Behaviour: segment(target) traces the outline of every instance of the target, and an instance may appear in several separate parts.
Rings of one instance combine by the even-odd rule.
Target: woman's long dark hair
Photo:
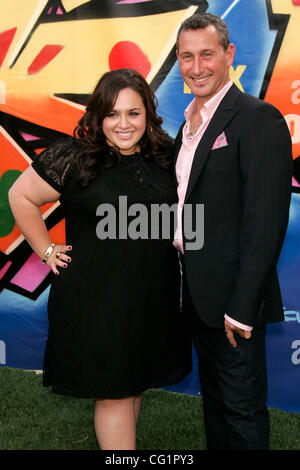
[[[112,166],[120,162],[121,156],[117,148],[108,145],[102,129],[102,121],[112,110],[118,95],[120,91],[126,88],[130,88],[139,93],[142,98],[146,110],[147,122],[146,129],[142,138],[139,142],[141,148],[141,152],[145,158],[153,158],[157,164],[165,168],[169,167],[171,160],[172,139],[161,129],[162,119],[156,114],[157,104],[157,100],[153,92],[147,82],[137,71],[129,69],[121,69],[108,72],[103,75],[96,86],[94,91],[87,101],[86,112],[80,120],[74,131],[74,136],[81,144],[77,162],[79,169],[79,185],[86,186],[98,173],[100,168],[100,164],[105,162],[106,166]]]

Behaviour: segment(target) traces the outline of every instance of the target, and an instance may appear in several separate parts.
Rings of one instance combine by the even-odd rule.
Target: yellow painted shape
[[[84,4],[90,2],[90,0],[62,0],[62,3],[66,11],[67,12],[68,12],[79,6]]]
[[[82,20],[50,23],[41,24],[34,33],[31,39],[13,67],[9,69],[6,62],[0,70],[0,79],[6,83],[6,96],[8,101],[10,95],[16,96],[45,95],[51,95],[55,93],[90,93],[93,89],[101,75],[109,69],[108,57],[111,50],[118,41],[130,41],[136,43],[148,58],[153,68],[160,61],[164,44],[169,44],[169,50],[175,43],[169,43],[169,38],[173,36],[187,11],[185,10],[144,17]],[[38,73],[33,75],[27,75],[27,69],[44,46],[50,44],[65,46],[58,55]],[[188,9],[191,15],[193,10]]]
[[[285,67],[285,72],[287,75],[295,69],[295,64],[297,63],[299,68],[300,46],[299,36],[300,14],[300,6],[296,6],[292,4],[292,0],[273,1],[272,2],[273,13],[278,14],[287,14],[291,15],[289,21],[280,50],[280,67]]]
[[[0,80],[0,104],[5,104],[6,102],[6,87],[4,82]]]
[[[239,89],[243,92],[244,92],[244,90],[241,83],[240,84],[240,79],[246,68],[246,65],[238,65],[235,70],[231,65],[229,72],[230,77]]]
[[[17,26],[18,28],[18,36],[24,31],[24,29],[31,19],[35,18],[40,15],[42,11],[47,3],[47,0],[15,0],[3,1],[0,2],[0,32],[10,29]]]
[[[23,44],[25,39],[38,19],[47,3],[47,0],[26,0],[26,2],[19,0],[11,0],[8,2],[1,2],[0,7],[0,32],[2,32],[16,27],[17,30],[9,51],[7,54],[2,68],[8,65],[15,49],[19,49],[18,45]]]
[[[296,7],[293,5],[292,0],[271,0],[273,14],[291,14],[292,12]]]

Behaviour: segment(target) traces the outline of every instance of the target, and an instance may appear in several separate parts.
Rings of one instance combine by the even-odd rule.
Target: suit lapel
[[[178,132],[174,142],[174,150],[173,169],[173,175],[175,179],[176,183],[177,182],[176,171],[176,165],[179,152],[181,147],[182,139],[182,131],[184,127],[185,123],[185,121],[184,121],[181,126]]]
[[[187,190],[185,198],[186,202],[197,181],[206,162],[216,138],[220,135],[229,122],[238,111],[235,107],[236,101],[241,92],[234,83],[221,102],[209,124],[196,150],[192,166]],[[175,145],[175,166],[180,148],[182,132],[182,128],[181,127],[180,138],[175,140],[179,141]]]

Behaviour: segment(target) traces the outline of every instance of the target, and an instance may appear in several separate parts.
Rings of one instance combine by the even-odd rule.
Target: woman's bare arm
[[[35,172],[35,170],[30,167],[23,172],[10,189],[8,194],[10,206],[16,222],[27,241],[36,254],[42,258],[45,252],[52,242],[41,213],[40,207],[47,203],[51,203],[57,201],[61,194],[54,189]],[[56,245],[46,263],[52,269],[55,274],[60,274],[56,266],[66,267],[66,262],[71,260],[69,255],[64,254],[72,248],[65,245]],[[57,252],[61,253],[60,259],[56,258]]]

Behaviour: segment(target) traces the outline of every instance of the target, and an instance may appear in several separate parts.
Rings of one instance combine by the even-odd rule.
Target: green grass
[[[94,400],[70,398],[53,394],[50,390],[42,387],[42,377],[32,372],[15,369],[0,367],[0,450],[99,450],[93,427],[93,416]],[[150,390],[144,393],[142,410],[137,432],[137,450],[205,450],[205,441],[203,429],[203,419],[202,398],[198,397],[159,390]],[[275,450],[300,450],[300,413],[288,413],[280,410],[270,409],[271,423],[271,448]]]

